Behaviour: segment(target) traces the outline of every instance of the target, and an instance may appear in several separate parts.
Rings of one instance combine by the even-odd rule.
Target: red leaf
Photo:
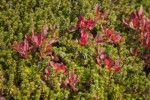
[[[114,66],[114,73],[119,72],[121,69],[121,67]]]
[[[85,20],[83,16],[81,14],[77,22],[76,27],[77,28],[84,26],[85,26]]]
[[[141,4],[140,9],[138,13],[139,15],[143,15],[143,6]]]
[[[127,25],[129,25],[129,21],[125,19],[123,19],[123,23]]]
[[[51,45],[57,40],[55,38],[51,38],[48,43],[50,45]]]
[[[138,48],[136,48],[134,55],[135,58],[138,54]]]
[[[68,30],[69,32],[73,32],[77,30],[79,28],[76,27],[72,27],[74,28],[69,28]]]
[[[106,18],[110,11],[109,9],[105,11],[102,15],[103,16]]]
[[[49,25],[45,24],[42,29],[41,32],[41,33],[45,38],[47,36],[48,32],[48,26]]]
[[[45,70],[45,72],[48,78],[48,76],[49,76],[51,71],[50,68],[47,67]]]
[[[100,7],[100,6],[101,5],[97,4],[96,3],[95,12],[96,17],[99,17]]]

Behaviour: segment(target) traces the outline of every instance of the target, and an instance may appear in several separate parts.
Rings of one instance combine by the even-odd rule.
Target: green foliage
[[[141,58],[144,48],[140,47],[139,54],[136,58],[130,53],[130,47],[136,47],[137,43],[131,40],[134,33],[134,31],[122,23],[122,19],[128,17],[128,13],[129,14],[139,8],[141,4],[144,6],[144,10],[146,15],[150,17],[149,0],[81,0],[1,0],[0,3],[0,99],[3,97],[9,100],[13,99],[16,100],[26,100],[30,99],[37,100],[41,99],[42,100],[126,100],[130,99],[141,100],[150,100],[150,74],[148,77],[143,70],[145,62]],[[53,54],[57,55],[60,58],[61,62],[67,66],[67,72],[72,72],[78,75],[78,81],[76,85],[77,91],[73,91],[70,85],[64,88],[60,88],[60,86],[68,77],[68,75],[64,75],[61,71],[57,73],[55,72],[57,71],[46,64],[53,58],[49,57],[45,57],[40,60],[37,58],[38,54],[36,51],[34,55],[30,52],[27,59],[22,59],[18,57],[18,53],[13,50],[13,45],[19,41],[25,40],[24,39],[25,34],[31,35],[31,32],[33,28],[36,32],[40,32],[41,28],[46,22],[49,27],[48,34],[47,38],[49,39],[53,36],[58,35],[56,44],[54,43],[52,48]],[[124,39],[124,41],[117,45],[113,45],[108,42],[105,45],[95,44],[92,39],[89,39],[89,43],[85,46],[81,46],[78,41],[80,36],[80,32],[78,30],[72,33],[68,32],[68,28],[74,27],[75,26],[79,16],[81,13],[87,19],[95,17],[95,8],[94,8],[97,3],[100,4],[101,10],[103,12],[108,9],[110,10],[108,15],[109,21],[104,21],[103,19],[97,22],[96,26],[91,32],[94,36],[99,33],[105,34],[101,28],[101,24],[108,28],[111,27],[115,30],[120,32]],[[118,72],[113,74],[113,69],[107,70],[105,65],[103,66],[99,66],[96,61],[97,53],[95,52],[98,47],[102,49],[112,58],[110,59],[117,60],[120,56],[121,60],[120,62],[122,69]],[[47,77],[45,71],[46,67],[51,68],[51,73]]]

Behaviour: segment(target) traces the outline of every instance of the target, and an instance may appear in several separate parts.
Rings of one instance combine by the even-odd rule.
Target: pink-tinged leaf
[[[108,70],[112,69],[111,68],[114,64],[115,63],[113,59],[112,61],[108,56],[105,60],[105,64],[106,64]]]
[[[133,22],[129,22],[129,26],[134,29],[135,29]]]
[[[122,68],[120,65],[120,58],[118,58],[115,62],[114,69],[114,73],[119,72]]]
[[[22,41],[24,42],[20,42],[16,44],[14,44],[13,49],[17,51],[18,52],[20,57],[23,58],[25,58],[26,60],[28,53],[28,52],[30,49],[29,45],[27,40]]]
[[[51,71],[50,68],[47,67],[45,70],[46,76],[48,77],[49,76]]]
[[[73,28],[69,28],[68,30],[69,32],[73,32],[77,30],[79,28],[75,27]]]
[[[65,87],[69,84],[69,80],[67,78],[64,82],[64,87]]]
[[[55,38],[51,38],[48,42],[49,45],[51,45],[57,40]]]
[[[25,37],[27,41],[31,42],[32,41],[31,37],[26,34]]]
[[[122,39],[122,38],[119,32],[113,32],[115,31],[111,29],[113,28],[107,29],[106,27],[102,26],[102,29],[105,33],[109,39],[110,42],[113,43],[119,43]]]
[[[140,9],[138,13],[139,15],[143,15],[143,6],[141,4]]]
[[[131,13],[130,18],[133,19],[137,17],[136,12],[132,12],[134,13]]]
[[[99,17],[100,7],[100,6],[101,5],[97,4],[96,3],[95,12],[96,17]]]
[[[136,18],[134,18],[133,21],[133,25],[135,28],[139,26],[139,24],[140,24],[138,19]]]
[[[87,40],[83,37],[81,37],[79,41],[80,44],[84,46],[85,45],[87,44]]]
[[[129,25],[129,21],[125,19],[123,19],[123,23],[127,25]]]
[[[84,24],[88,24],[87,23],[83,16],[81,15],[80,15],[75,27],[71,28],[68,29],[69,32],[73,32],[77,30],[79,28],[87,26]]]
[[[97,34],[94,40],[97,44],[103,44],[101,45],[105,44],[105,40],[104,42],[103,37],[106,35],[102,34]]]
[[[88,32],[87,34],[85,29],[82,29],[81,32],[81,38],[79,39],[79,43],[82,45],[86,45],[88,41],[88,36],[89,38]]]
[[[96,53],[101,54],[105,54],[105,51],[102,49],[98,48],[96,51]]]
[[[110,11],[109,9],[107,10],[101,15],[105,17],[103,18],[106,18]]]
[[[130,48],[131,55],[132,54],[134,53],[133,48]]]
[[[118,58],[115,62],[115,66],[120,67],[120,58]]]
[[[85,29],[82,29],[81,32],[81,37],[86,37],[87,35],[87,33]]]
[[[136,48],[134,55],[135,58],[138,54],[138,48]]]
[[[35,36],[37,43],[38,47],[40,48],[45,40],[46,39],[42,39],[44,38],[42,34],[41,33],[36,35],[38,36],[36,38]]]
[[[62,63],[55,63],[52,61],[50,61],[50,66],[52,66],[55,70],[56,68],[56,73],[59,71],[65,72],[67,68],[67,66],[66,66]]]
[[[25,38],[34,45],[34,48],[40,48],[44,43],[46,39],[46,37],[44,37],[42,33],[36,34],[33,30],[32,32],[32,36],[31,37],[27,35],[25,35]]]
[[[52,54],[52,45],[48,45],[47,44],[46,49],[45,51],[40,50],[40,57],[51,56]]]
[[[110,37],[113,35],[114,31],[110,29],[111,30],[107,29],[106,35]]]
[[[81,14],[78,21],[77,20],[76,28],[78,28],[86,25],[83,24],[85,24],[85,20],[83,16]]]
[[[103,60],[102,61],[100,57],[97,57],[96,60],[97,64],[100,65],[101,65],[101,64]]]
[[[6,97],[7,96],[0,95],[0,100],[7,100]]]
[[[54,68],[55,67],[55,63],[52,61],[49,62],[50,66],[52,66]]]
[[[45,38],[47,36],[48,32],[48,26],[49,25],[45,24],[42,29],[41,32],[41,33]]]
[[[90,20],[89,19],[85,25],[87,26],[85,27],[91,30],[95,27],[96,21],[91,19]]]
[[[114,73],[119,72],[121,69],[121,67],[114,66]]]
[[[44,51],[40,50],[40,56],[44,57],[47,56],[51,56],[52,54],[52,45],[55,41],[55,38],[51,38],[48,42],[47,47],[46,45],[46,50]]]
[[[72,88],[74,92],[78,91],[79,90],[75,87],[78,81],[78,75],[75,74],[71,72],[69,72],[69,78],[68,78],[59,86],[62,88],[64,88],[68,86],[68,85]]]

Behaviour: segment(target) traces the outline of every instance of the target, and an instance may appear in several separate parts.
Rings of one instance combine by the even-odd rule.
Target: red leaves
[[[78,75],[75,74],[71,72],[69,72],[69,77],[59,86],[64,88],[67,87],[69,85],[70,86],[72,86],[70,87],[74,90],[72,91],[76,91],[79,90],[75,87],[78,81]],[[56,63],[52,61],[49,62],[51,63],[49,63],[51,67],[55,69],[57,74],[60,70],[61,71],[63,72],[63,75],[68,75],[68,72],[66,72],[67,66],[66,66],[62,63]],[[45,71],[45,72],[48,77],[51,71],[50,68],[46,68]]]
[[[141,33],[141,37],[137,40],[140,40],[141,44],[148,48],[150,48],[150,22],[148,18],[148,17],[145,16],[143,12],[143,6],[141,6],[139,11],[138,11],[131,13],[130,18],[129,20],[125,20],[124,18],[123,22],[127,25],[128,25],[137,32],[140,32]]]
[[[95,11],[96,20],[98,20],[102,18],[103,16],[104,20],[108,20],[108,18],[106,18],[109,13],[109,10],[104,11],[104,13],[100,13],[100,5],[98,4],[96,4]]]
[[[51,56],[52,54],[52,44],[57,40],[55,38],[51,38],[48,42],[47,47],[46,45],[46,50],[45,51],[41,50],[40,51],[40,55],[43,56]]]
[[[130,48],[131,55],[132,53],[135,58],[138,54],[138,49],[137,47],[134,51],[133,48]]]
[[[25,38],[24,42],[20,42],[14,45],[13,49],[14,47],[14,51],[15,50],[19,52],[20,57],[25,58],[27,58],[28,52],[31,48],[29,48],[29,42],[31,43],[31,47],[34,47],[31,49],[37,49],[37,47],[40,51],[41,56],[42,55],[46,54],[44,55],[51,55],[52,52],[51,51],[52,46],[51,45],[53,42],[49,44],[46,48],[46,51],[44,52],[41,50],[42,46],[46,41],[46,37],[48,33],[47,30],[48,32],[48,26],[46,23],[45,27],[44,25],[40,33],[38,34],[37,34],[33,31],[32,30],[32,35],[31,37],[26,34],[25,37]]]
[[[43,44],[44,43],[45,43],[48,29],[48,27],[46,24],[42,29],[40,33],[38,34],[36,34],[33,30],[32,32],[32,36],[31,37],[26,34],[25,37],[27,40],[33,44],[35,48],[40,48]]]
[[[26,34],[25,37],[28,41],[32,43],[35,48],[40,48],[43,44],[45,41],[45,40],[42,35],[43,34],[37,34],[34,32],[32,32],[32,37],[31,37]]]
[[[67,68],[67,66],[66,66],[62,63],[54,63],[53,61],[49,61],[51,62],[49,63],[51,67],[52,66],[55,70],[56,68],[56,73],[59,71],[65,72]]]
[[[150,32],[144,32],[146,33],[141,33],[142,44],[146,47],[150,49]]]
[[[105,27],[102,26],[102,28],[105,33],[109,39],[110,42],[113,43],[119,43],[122,39],[121,35],[119,34],[121,33],[113,32],[115,31],[110,28],[111,29],[109,29]]]
[[[121,69],[121,67],[119,63],[120,62],[120,58],[117,60],[116,61],[112,60],[108,57],[105,59],[105,65],[106,63],[107,70],[111,70],[111,67],[113,67],[113,69],[114,73],[120,71]]]
[[[85,19],[81,14],[77,22],[76,27],[75,27],[71,29],[68,30],[71,32],[72,32],[78,29],[79,27],[81,30],[81,38],[79,39],[79,43],[84,46],[85,45],[86,45],[88,41],[88,37],[90,36],[87,32],[86,33],[87,29],[91,30],[95,27],[96,21],[91,19],[89,20],[85,20]]]
[[[96,60],[99,65],[103,64],[101,63],[105,61],[103,60],[105,60],[107,55],[106,54],[104,51],[104,50],[98,48],[97,51],[97,52],[99,55],[96,59]]]
[[[79,20],[77,22],[76,26],[77,30],[79,28],[84,28],[92,30],[95,26],[96,22],[96,20],[91,20],[93,19],[87,20],[81,15],[80,14]]]
[[[102,34],[97,34],[94,40],[97,44],[103,44],[101,45],[105,44],[105,40],[102,38],[106,35]]]
[[[50,68],[47,67],[45,70],[46,76],[49,77],[51,71]]]
[[[19,56],[26,59],[28,55],[28,50],[29,52],[30,48],[27,40],[22,41],[24,42],[20,42],[16,44],[14,44],[13,49],[17,51],[19,54]]]
[[[86,45],[88,41],[89,34],[87,33],[86,33],[85,29],[82,29],[81,32],[81,37],[79,41],[80,44],[82,45]]]
[[[106,69],[109,70],[111,70],[112,66],[113,68],[114,73],[120,71],[121,67],[119,63],[120,61],[120,57],[119,59],[115,61],[111,59],[110,58],[104,51],[105,50],[99,49],[98,48],[97,52],[99,55],[96,59],[98,65],[101,66],[104,64],[106,65]]]
[[[76,27],[69,29],[69,32],[72,32],[78,29],[79,28],[83,29],[83,28],[91,30],[95,27],[96,22],[97,21],[92,19],[86,20],[81,14],[76,24]]]
[[[141,24],[145,24],[142,22],[146,20],[145,18],[146,18],[143,14],[143,6],[141,6],[139,11],[138,11],[131,13],[130,18],[130,20],[123,20],[123,22],[127,25],[128,25],[132,28],[138,31],[139,31],[139,27],[143,25]]]
[[[82,15],[80,15],[75,27],[70,29],[69,28],[69,32],[72,32],[78,30],[76,29],[81,29],[81,37],[79,41],[80,44],[82,45],[86,45],[88,41],[88,37],[93,34],[88,34],[85,32],[91,31],[95,26],[98,20],[101,19],[102,15],[103,16],[105,21],[107,14],[108,16],[109,10],[107,10],[103,13],[100,13],[100,7],[97,3],[95,10],[95,17],[97,18],[93,19],[87,19],[89,20],[85,19]],[[97,35],[96,39],[95,37],[95,42],[100,44],[104,44],[104,40],[98,39],[100,36],[100,38],[104,37],[101,35]],[[115,39],[119,37],[112,36],[116,38]]]
[[[107,70],[110,70],[112,66],[114,63],[113,59],[112,61],[108,56],[105,60],[105,65],[106,63]]]
[[[78,75],[75,74],[71,72],[69,72],[69,78],[66,79],[63,84],[62,83],[60,87],[65,87],[69,85],[70,85],[74,92],[75,90],[75,92],[79,90],[75,87],[78,81]]]

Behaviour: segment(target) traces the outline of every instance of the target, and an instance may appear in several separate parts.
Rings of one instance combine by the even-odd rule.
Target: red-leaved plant
[[[114,70],[113,69],[114,73],[119,71],[120,69],[121,71],[121,67],[122,68],[119,63],[120,62],[120,58],[119,58],[115,61],[110,58],[105,52],[104,50],[98,48],[97,51],[97,52],[99,56],[97,56],[96,60],[98,65],[102,66],[104,63],[106,65],[106,69],[109,70],[111,70],[112,67]]]
[[[56,69],[56,73],[58,73],[58,71],[60,71],[65,72],[67,68],[67,66],[66,66],[62,63],[56,63],[52,61],[49,62],[49,63],[51,67],[54,67],[52,68]]]
[[[123,38],[121,37],[121,33],[117,32],[116,32],[111,28],[109,29],[103,26],[102,25],[102,29],[105,33],[108,38],[110,43],[116,43],[114,44],[121,42]]]
[[[98,20],[100,20],[103,16],[105,20],[107,19],[108,21],[107,16],[109,12],[109,10],[107,10],[103,13],[100,13],[100,6],[97,4],[95,8],[95,19],[91,19],[91,18],[87,20],[88,19],[86,19],[81,15],[80,15],[75,27],[74,28],[70,28],[69,31],[69,32],[73,32],[77,30],[78,29],[79,29],[81,34],[81,39],[80,37],[79,43],[82,45],[86,45],[88,41],[88,37],[90,36],[93,37],[92,34],[91,34],[86,31],[91,31],[95,26]],[[95,42],[99,42],[101,41],[97,41]]]
[[[137,40],[141,42],[141,44],[145,46],[145,47],[150,49],[150,22],[147,16],[144,15],[143,10],[143,6],[141,6],[139,11],[132,12],[130,15],[130,19],[129,20],[123,19],[123,22],[127,25],[128,25],[137,32],[141,33],[141,35],[139,39]]]
[[[144,66],[149,67],[150,67],[150,57],[147,55],[150,55],[150,51],[149,53],[150,49],[150,21],[147,16],[144,15],[143,6],[141,6],[139,11],[132,12],[130,15],[129,20],[123,19],[123,22],[127,25],[133,29],[134,29],[136,34],[134,34],[139,36],[140,37],[136,39],[137,41],[137,42],[141,43],[141,45],[145,47],[145,51],[143,52],[142,59],[145,61],[146,65]],[[134,56],[136,57],[138,54],[138,49],[136,49]],[[131,49],[130,51],[132,51]]]
[[[25,58],[26,59],[28,55],[28,51],[32,48],[28,46],[30,45],[29,44],[27,40],[22,41],[24,42],[19,42],[15,44],[14,43],[13,49],[17,51],[19,54],[19,55],[21,58]]]
[[[40,33],[38,34],[35,33],[37,32],[32,31],[32,36],[31,37],[26,34],[25,37],[29,42],[33,44],[34,48],[41,48],[44,43],[45,43],[47,34],[48,32],[47,33],[48,29],[48,25],[46,24],[42,29]]]
[[[68,78],[59,86],[63,88],[68,86],[68,85],[74,90],[72,91],[76,91],[75,92],[79,90],[75,87],[78,81],[78,75],[73,73],[74,72],[69,72],[69,78]]]
[[[38,34],[37,34],[33,31],[32,30],[32,35],[31,37],[26,34],[25,36],[25,40],[23,42],[19,42],[15,44],[14,43],[13,49],[17,51],[18,52],[20,57],[26,59],[28,55],[29,50],[32,48],[34,52],[38,52],[39,53],[38,58],[41,58],[39,59],[40,61],[42,57],[48,56],[51,57],[52,62],[51,60],[48,64],[48,65],[52,66],[50,67],[46,67],[45,69],[45,73],[47,77],[47,80],[50,76],[51,70],[51,67],[54,68],[56,70],[56,74],[60,71],[61,71],[65,74],[63,75],[67,74],[66,69],[67,69],[67,65],[66,67],[63,63],[56,63],[53,61],[59,61],[59,57],[53,54],[52,51],[52,45],[55,41],[56,43],[56,37],[54,37],[49,40],[48,41],[46,37],[48,33],[47,30],[48,32],[48,25],[46,24],[42,29],[40,33]],[[66,79],[64,83],[64,87],[67,87],[65,86],[70,85],[74,91],[76,91],[79,89],[75,88],[75,86],[77,83],[77,75],[72,73],[73,72],[69,72],[69,78]],[[81,32],[81,36],[80,43],[84,45],[87,43],[88,35],[85,30],[82,30]],[[42,45],[46,44],[46,46],[44,46]],[[30,42],[31,48],[29,45]],[[34,54],[33,52],[32,54]]]

